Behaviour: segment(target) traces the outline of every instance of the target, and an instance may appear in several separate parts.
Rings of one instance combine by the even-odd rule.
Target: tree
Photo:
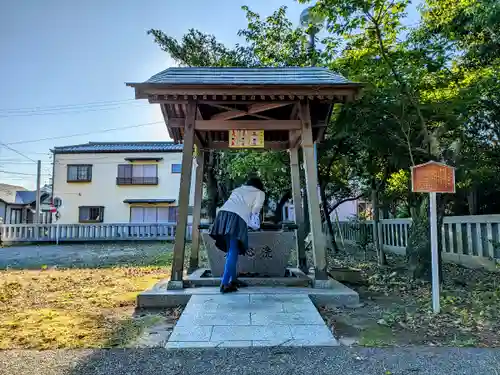
[[[414,221],[408,248],[408,260],[415,277],[429,275],[430,261],[426,196],[410,192],[409,167],[434,159],[457,167],[457,195],[441,195],[438,204],[439,226],[445,213],[491,213],[500,210],[499,138],[500,134],[500,69],[499,28],[500,6],[496,0],[466,1],[426,0],[421,10],[422,22],[415,27],[405,27],[403,22],[409,0],[318,0],[312,10],[326,19],[328,35],[322,40],[323,51],[308,52],[306,31],[293,26],[286,16],[286,7],[281,7],[269,17],[262,17],[246,7],[248,26],[237,33],[246,41],[245,46],[225,47],[214,38],[192,29],[179,43],[158,31],[151,31],[158,44],[182,65],[245,66],[309,66],[312,58],[321,66],[325,66],[365,85],[362,98],[335,108],[332,120],[328,125],[325,140],[318,148],[318,169],[323,212],[331,233],[334,229],[328,215],[338,203],[364,194],[384,216],[411,215]],[[220,198],[233,185],[258,168],[271,195],[281,203],[289,197],[288,158],[286,154],[269,152],[258,154],[243,151],[216,153],[212,177]],[[379,261],[383,264],[383,253],[379,251]]]

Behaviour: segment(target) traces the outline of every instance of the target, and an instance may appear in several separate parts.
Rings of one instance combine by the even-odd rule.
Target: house
[[[28,224],[34,222],[36,211],[36,191],[30,191],[20,186],[4,184],[0,184],[0,222],[7,224]],[[41,188],[41,202],[40,223],[51,223],[51,216],[49,210],[51,199],[51,192],[47,189]]]
[[[330,216],[333,221],[337,221],[337,214],[339,221],[348,221],[354,217],[358,217],[362,216],[368,219],[372,219],[372,204],[362,199],[356,199],[358,200],[347,201],[342,203],[332,212]]]
[[[57,223],[65,224],[88,223],[175,223],[177,219],[183,145],[170,142],[90,142],[85,144],[57,147],[52,150],[54,167],[53,174],[53,195],[56,202],[58,197],[61,203]],[[192,212],[194,198],[194,183],[195,173],[192,172],[192,186],[189,205]]]

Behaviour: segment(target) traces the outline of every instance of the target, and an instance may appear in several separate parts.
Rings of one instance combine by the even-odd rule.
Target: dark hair
[[[264,187],[262,182],[260,178],[256,177],[250,177],[245,184],[247,186],[251,186],[260,190],[264,192]]]

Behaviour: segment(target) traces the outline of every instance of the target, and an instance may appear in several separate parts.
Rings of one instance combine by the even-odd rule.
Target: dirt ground
[[[500,347],[500,320],[497,315],[500,310],[500,273],[480,270],[473,270],[450,264],[444,265],[443,282],[441,297],[441,312],[437,316],[432,312],[430,283],[412,280],[406,270],[404,257],[388,255],[389,266],[381,267],[377,265],[374,253],[366,253],[352,248],[337,254],[331,254],[330,265],[337,267],[351,267],[361,271],[362,281],[356,285],[347,285],[359,292],[362,306],[354,309],[320,307],[320,311],[325,321],[343,344],[373,347],[423,345],[436,346],[473,347]]]

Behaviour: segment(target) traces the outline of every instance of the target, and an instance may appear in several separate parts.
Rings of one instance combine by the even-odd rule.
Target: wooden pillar
[[[182,163],[178,207],[179,211],[176,229],[173,261],[172,265],[171,280],[169,284],[169,288],[182,288],[186,235],[189,202],[192,173],[192,166],[194,142],[194,131],[197,105],[195,100],[189,99],[187,106],[184,130],[184,137]]]
[[[302,145],[305,170],[309,215],[315,274],[315,280],[328,280],[327,270],[326,247],[321,228],[321,222],[320,205],[317,188],[318,184],[318,179],[314,153],[314,146],[309,104],[307,100],[300,102],[300,116],[302,124]]]
[[[290,153],[290,167],[291,175],[292,195],[294,206],[295,218],[295,222],[298,226],[296,233],[297,261],[297,267],[304,272],[308,273],[305,249],[305,242],[304,213],[302,203],[300,180],[299,149],[297,138],[300,132],[292,131],[290,133],[290,141],[291,147],[289,151]]]
[[[199,268],[199,258],[200,236],[200,231],[198,228],[201,221],[201,210],[203,194],[203,185],[204,163],[204,152],[198,149],[196,174],[195,179],[194,201],[192,230],[192,239],[189,269],[189,274]]]

